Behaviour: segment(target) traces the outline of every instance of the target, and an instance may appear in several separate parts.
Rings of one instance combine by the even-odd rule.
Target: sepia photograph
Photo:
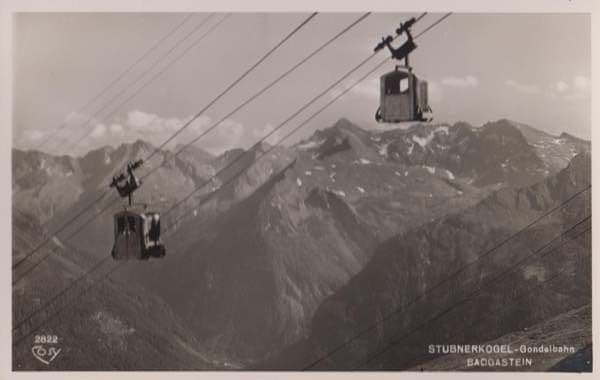
[[[583,12],[469,12],[459,10],[335,11],[144,11],[16,11],[11,14],[11,125],[5,125],[10,152],[10,188],[4,198],[9,205],[10,294],[9,372],[98,371],[297,372],[421,372],[440,373],[493,372],[592,373],[592,14]]]

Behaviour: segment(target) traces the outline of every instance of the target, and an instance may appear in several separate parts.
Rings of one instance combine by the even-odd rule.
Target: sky
[[[143,139],[157,145],[162,143],[308,16],[303,13],[233,13],[217,25],[225,14],[138,13],[23,13],[16,16],[14,34],[13,145],[22,149],[35,148],[56,154],[80,155],[95,148]],[[415,41],[419,47],[410,55],[415,74],[429,81],[429,99],[436,122],[466,121],[476,126],[502,118],[518,121],[555,135],[565,132],[587,139],[591,137],[590,100],[591,51],[590,16],[585,14],[454,14]],[[382,36],[393,33],[400,22],[417,14],[376,13],[368,17],[296,71],[198,141],[196,145],[214,154],[236,147],[248,148],[370,54]],[[316,16],[261,65],[199,117],[166,148],[173,149],[192,140],[234,108],[359,17],[357,13],[324,13]],[[393,68],[391,61],[284,142],[288,144],[304,138],[344,117],[367,129],[383,129],[374,120],[379,94],[379,76]],[[387,56],[383,51],[363,68],[271,136],[267,141],[274,144],[313,112]],[[415,36],[443,14],[428,14],[412,28]],[[213,26],[214,31],[201,38]]]

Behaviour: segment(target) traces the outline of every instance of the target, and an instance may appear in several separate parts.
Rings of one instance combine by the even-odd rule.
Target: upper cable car
[[[127,165],[127,174],[122,173],[113,177],[109,187],[115,187],[121,197],[128,197],[128,205],[125,210],[115,213],[113,217],[114,229],[114,242],[111,255],[116,260],[126,260],[131,259],[146,260],[152,257],[165,257],[166,251],[160,235],[160,213],[153,211],[147,211],[144,204],[142,211],[136,211],[132,203],[133,193],[143,183],[135,177],[134,170],[142,166],[143,160],[138,160]]]
[[[395,32],[399,35],[406,33],[407,41],[396,49],[390,44],[393,40],[392,36],[387,36],[375,47],[374,51],[378,51],[387,46],[391,53],[393,59],[404,60],[404,66],[396,65],[395,70],[380,76],[380,104],[375,115],[376,121],[382,123],[394,123],[432,120],[432,110],[428,103],[428,86],[427,81],[420,79],[413,73],[409,63],[409,55],[417,46],[413,40],[410,27],[417,21],[413,18],[400,26]]]

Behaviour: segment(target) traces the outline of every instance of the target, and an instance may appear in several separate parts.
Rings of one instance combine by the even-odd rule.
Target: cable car
[[[403,24],[395,31],[399,35],[406,33],[407,41],[397,49],[391,45],[393,38],[387,35],[373,50],[378,51],[387,46],[391,53],[393,59],[406,61],[404,66],[396,65],[394,70],[385,74],[380,77],[380,104],[375,115],[376,121],[380,123],[393,123],[422,121],[432,121],[432,110],[428,103],[428,85],[426,81],[418,78],[413,72],[409,64],[409,55],[417,46],[413,40],[410,27],[417,21],[413,18]]]
[[[118,212],[113,215],[114,232],[114,243],[111,252],[112,258],[116,260],[128,260],[133,259],[142,260],[146,260],[151,257],[156,258],[160,258],[166,256],[166,250],[162,242],[160,232],[160,213],[153,211],[146,211],[146,206],[141,210],[136,210],[132,202],[134,191],[140,187],[142,183],[134,174],[134,170],[140,167],[144,161],[138,160],[127,165],[127,175],[122,174],[113,177],[110,187],[115,187],[121,197],[128,197],[128,206],[122,211]]]
[[[146,260],[152,257],[158,258],[166,256],[165,248],[160,238],[160,215],[156,212],[146,212],[140,213],[129,210],[125,210],[114,214],[114,233],[115,239],[111,254],[114,260],[124,260],[133,259]]]
[[[380,77],[380,105],[376,113],[375,118],[377,122],[394,123],[417,121],[430,121],[431,108],[428,104],[428,85],[426,81],[420,79],[409,70],[404,70],[397,66],[395,70],[385,74]]]

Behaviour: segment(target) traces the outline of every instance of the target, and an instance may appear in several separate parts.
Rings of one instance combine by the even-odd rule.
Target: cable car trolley
[[[407,34],[407,41],[397,49],[392,46],[393,36],[387,36],[375,47],[374,52],[387,47],[391,53],[393,59],[404,60],[404,65],[396,65],[394,70],[385,74],[380,77],[380,104],[375,115],[376,121],[382,123],[418,122],[432,121],[432,111],[428,103],[428,88],[427,81],[420,79],[413,73],[409,63],[409,54],[418,47],[413,40],[410,27],[417,21],[413,18],[405,23],[401,23],[400,27],[396,31],[397,35]]]
[[[133,259],[146,260],[151,257],[158,258],[165,256],[166,251],[161,239],[160,230],[160,213],[153,211],[147,211],[146,205],[137,211],[133,203],[133,193],[143,184],[135,175],[133,171],[143,165],[143,160],[127,163],[127,174],[123,173],[113,177],[109,187],[115,188],[122,198],[128,197],[128,204],[123,211],[118,212],[113,215],[114,231],[114,244],[111,253],[112,258],[116,260],[129,260]]]

